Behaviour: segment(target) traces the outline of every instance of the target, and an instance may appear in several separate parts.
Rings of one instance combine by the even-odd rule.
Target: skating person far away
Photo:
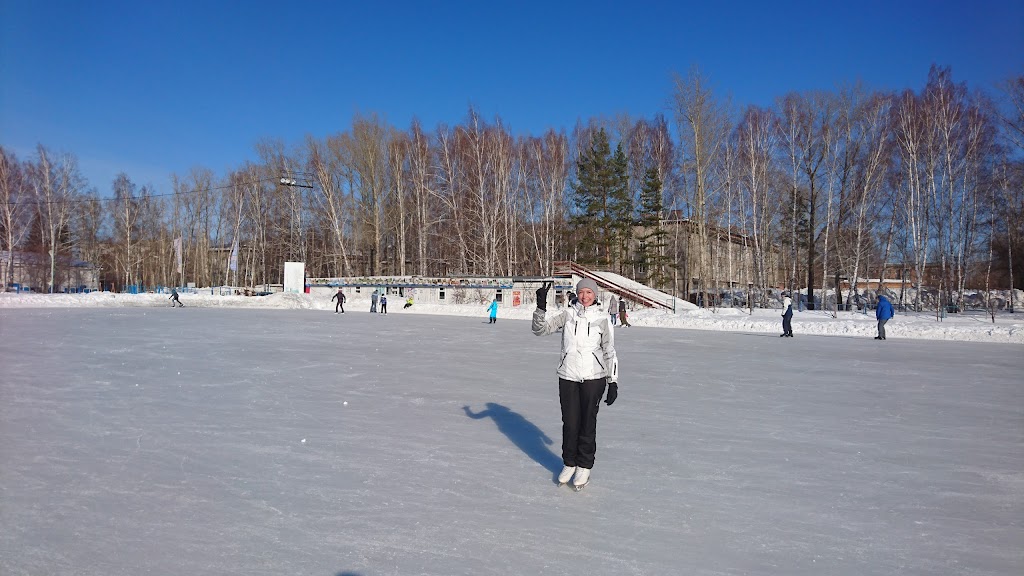
[[[344,302],[347,300],[341,288],[339,288],[336,294],[332,296],[332,301],[337,300],[335,314],[339,313],[340,308],[340,313],[344,313]]]
[[[626,303],[624,299],[620,299],[618,305],[618,319],[620,323],[623,327],[632,327],[628,320],[628,315],[626,307]]]
[[[169,298],[172,302],[172,307],[184,307],[184,305],[180,302],[178,293],[176,288],[172,288],[171,294]]]
[[[888,299],[884,295],[879,295],[876,310],[876,318],[878,322],[877,328],[878,332],[877,336],[874,338],[877,340],[886,340],[885,323],[894,316],[894,310]]]
[[[559,485],[567,484],[572,478],[574,488],[578,491],[588,484],[596,453],[596,420],[600,402],[607,386],[606,405],[612,405],[617,397],[617,357],[614,345],[613,327],[605,310],[596,303],[598,286],[592,279],[583,279],[576,285],[577,302],[548,316],[546,312],[549,284],[537,290],[537,308],[533,314],[532,331],[539,336],[550,335],[562,329],[561,362],[557,369],[562,420],[562,458],[564,466],[558,477]]]
[[[380,305],[380,313],[387,314],[387,298],[385,294],[381,294],[379,299]]]
[[[792,301],[788,296],[783,298],[783,305],[784,311],[782,315],[783,333],[779,337],[793,337],[792,326],[791,322],[793,314]]]
[[[489,324],[496,323],[496,319],[498,307],[498,303],[496,297],[488,307],[489,317]]]

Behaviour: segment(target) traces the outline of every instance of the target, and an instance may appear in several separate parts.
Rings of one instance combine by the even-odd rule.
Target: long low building
[[[51,263],[49,254],[20,251],[0,251],[0,280],[6,290],[41,292],[49,292]],[[59,255],[54,263],[55,281],[54,292],[78,292],[98,290],[100,270],[98,266],[79,260],[67,255]]]
[[[410,297],[419,302],[434,304],[486,304],[497,298],[499,303],[515,306],[535,304],[535,292],[545,281],[553,282],[552,292],[558,303],[574,285],[572,278],[480,277],[471,276],[446,278],[413,276],[375,276],[369,277],[307,278],[307,283],[312,287],[342,288],[354,296],[370,295],[373,291],[404,300]]]
[[[567,296],[581,278],[590,278],[599,285],[599,298],[614,295],[631,306],[653,306],[676,311],[695,307],[688,303],[624,277],[609,273],[590,270],[571,262],[559,262],[553,277],[487,277],[473,276],[451,277],[392,276],[324,278],[307,278],[306,283],[313,289],[323,290],[347,289],[350,297],[361,298],[377,293],[405,300],[411,297],[415,301],[430,304],[486,304],[496,299],[500,303],[512,306],[535,305],[535,291],[546,282],[552,282],[551,292],[555,305],[563,305]]]

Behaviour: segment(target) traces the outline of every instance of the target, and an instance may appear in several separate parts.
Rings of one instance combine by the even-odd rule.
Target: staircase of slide
[[[554,263],[554,276],[577,276],[594,280],[600,287],[617,295],[649,307],[661,308],[673,311],[679,311],[697,308],[693,304],[611,272],[592,270],[571,261],[559,261]]]

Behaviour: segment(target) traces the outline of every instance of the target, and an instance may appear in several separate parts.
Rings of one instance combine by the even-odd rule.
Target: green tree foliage
[[[799,279],[803,277],[801,273],[806,271],[806,262],[801,261],[799,255],[807,253],[808,247],[808,240],[811,236],[810,222],[808,218],[809,208],[805,191],[796,189],[790,189],[785,203],[780,210],[781,219],[779,229],[773,240],[774,245],[780,247],[781,252],[787,256],[783,259],[787,264],[786,276],[791,289],[798,285]]]
[[[608,211],[611,219],[609,234],[609,238],[615,251],[613,255],[613,260],[610,264],[617,267],[620,274],[625,273],[625,267],[629,259],[628,250],[634,231],[635,224],[634,209],[628,178],[628,159],[623,151],[621,143],[619,143],[612,158],[613,185],[609,195]]]
[[[577,164],[577,181],[573,188],[573,200],[576,210],[570,221],[576,246],[576,259],[585,264],[607,267],[622,263],[622,256],[632,228],[632,204],[629,193],[627,171],[627,160],[620,143],[613,156],[606,131],[602,128],[594,135],[589,147],[581,151]]]
[[[637,268],[643,276],[644,284],[655,287],[664,286],[668,278],[666,269],[672,267],[672,260],[665,252],[668,234],[662,223],[663,209],[663,185],[654,166],[646,170],[640,200],[640,224],[643,231],[638,239],[639,245],[636,257]]]

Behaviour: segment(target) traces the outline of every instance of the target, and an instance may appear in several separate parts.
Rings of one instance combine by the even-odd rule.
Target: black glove
[[[545,282],[542,287],[536,290],[537,308],[541,310],[546,310],[547,297],[549,288],[549,283]]]
[[[608,383],[608,388],[605,401],[606,405],[610,406],[614,403],[617,398],[617,383]]]

